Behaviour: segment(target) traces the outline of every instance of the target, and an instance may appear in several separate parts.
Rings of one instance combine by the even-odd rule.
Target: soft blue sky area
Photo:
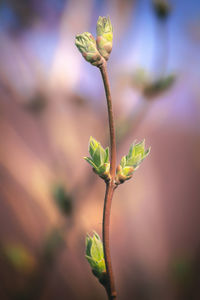
[[[143,67],[150,72],[155,71],[155,55],[159,55],[162,50],[162,36],[160,42],[157,36],[157,26],[158,21],[153,11],[150,0],[141,0],[133,4],[131,14],[134,16],[128,20],[127,29],[114,46],[110,62],[109,67],[116,70],[122,68],[123,70],[130,71],[137,67]],[[5,0],[0,6],[0,33],[13,34],[18,35],[21,41],[37,56],[38,56],[48,71],[51,66],[52,60],[59,41],[59,20],[66,1],[60,0],[43,1],[41,6],[41,1],[35,0],[31,2],[36,12],[39,22],[37,26],[33,25],[34,26],[20,27],[20,20],[15,14],[11,6]],[[190,38],[188,27],[192,25],[194,21],[200,20],[200,1],[175,0],[171,1],[173,9],[167,22],[168,46],[169,48],[167,70],[169,72],[180,72],[187,75],[196,76],[199,72],[199,43]],[[80,82],[82,83],[77,85],[77,91],[81,90],[82,94],[89,95],[90,99],[99,100],[99,92],[102,91],[102,87],[99,83],[99,73],[83,60],[82,67],[85,71],[84,76],[80,76]],[[96,21],[99,15],[108,15],[112,16],[113,12],[112,4],[111,6],[108,1],[97,0],[93,2],[93,13],[91,17],[90,27],[82,30],[95,33]],[[187,111],[184,106],[190,96],[190,91],[186,90],[182,99],[182,107],[183,111]]]
[[[154,55],[154,48],[156,20],[150,0],[139,0],[133,8],[133,17],[128,27],[125,35],[120,39],[120,47],[113,50],[113,54],[123,59],[125,63],[130,63],[130,57],[128,61],[125,56],[120,53],[126,54],[127,50],[134,55],[136,49],[140,52],[139,57],[139,62],[148,68],[151,68],[152,58]],[[39,6],[39,2],[35,0],[33,3],[38,6],[38,10],[43,17],[42,23],[47,25],[45,30],[39,27],[34,29],[28,28],[23,31],[26,40],[31,47],[31,48],[44,62],[48,66],[55,51],[58,40],[58,23],[60,14],[66,2],[62,0],[43,1],[41,9]],[[177,0],[173,2],[173,9],[168,22],[168,27],[170,48],[169,69],[177,68],[181,61],[181,54],[188,48],[186,33],[187,25],[195,19],[200,19],[200,1],[196,0],[190,1],[185,1]],[[0,7],[0,32],[8,30],[8,28],[18,28],[20,20],[16,17],[12,8],[5,0]],[[98,15],[112,15],[111,7],[109,6],[107,1],[96,0],[93,4],[93,13],[91,21],[91,31],[93,33]],[[52,13],[54,10],[54,18],[48,18]]]

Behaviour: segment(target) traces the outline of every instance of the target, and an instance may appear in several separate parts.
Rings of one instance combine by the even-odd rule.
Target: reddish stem
[[[105,92],[107,101],[108,115],[110,135],[110,147],[111,151],[110,166],[110,173],[111,177],[110,181],[106,183],[106,188],[104,204],[103,219],[103,226],[102,230],[105,262],[106,266],[107,280],[106,290],[108,295],[109,300],[116,299],[117,294],[116,293],[113,273],[112,268],[110,251],[109,242],[109,233],[110,221],[111,205],[114,191],[116,187],[115,182],[116,157],[116,142],[115,137],[114,122],[112,106],[112,102],[109,82],[107,72],[106,61],[100,67],[102,77],[104,84]]]

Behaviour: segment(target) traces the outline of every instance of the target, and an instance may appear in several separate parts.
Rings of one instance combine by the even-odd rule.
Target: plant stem
[[[114,187],[115,188],[111,182],[110,180],[110,182],[106,184],[106,190],[104,203],[103,220],[103,233],[102,231],[103,239],[104,255],[105,259],[107,278],[107,282],[106,289],[108,296],[109,300],[116,299],[116,293],[114,279],[112,268],[110,251],[109,244],[109,232],[110,218],[111,204],[114,191]]]
[[[111,179],[115,180],[114,179],[115,175],[116,161],[116,143],[115,136],[114,123],[112,106],[112,102],[110,88],[107,71],[106,61],[99,67],[100,69],[104,85],[107,102],[108,114],[109,125],[110,135],[110,144],[111,152],[110,167],[110,171]]]
[[[116,299],[117,294],[116,293],[113,273],[112,268],[110,251],[109,242],[109,236],[110,216],[112,199],[114,191],[116,187],[115,182],[116,156],[116,145],[115,136],[114,123],[112,106],[112,102],[110,88],[107,71],[106,62],[105,62],[99,67],[100,69],[104,85],[107,102],[108,114],[109,125],[110,135],[110,147],[111,151],[110,168],[110,173],[111,177],[110,181],[106,183],[106,188],[104,204],[103,217],[103,229],[102,227],[103,242],[105,262],[106,266],[107,280],[106,290],[108,295],[109,300]]]

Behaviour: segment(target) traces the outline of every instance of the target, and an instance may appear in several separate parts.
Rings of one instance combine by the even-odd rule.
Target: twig
[[[99,67],[100,69],[104,85],[107,102],[108,115],[110,135],[110,147],[111,151],[110,168],[110,173],[111,177],[110,181],[106,184],[106,188],[104,204],[103,219],[103,227],[102,229],[103,243],[105,260],[107,276],[107,284],[106,288],[108,295],[109,300],[116,299],[117,294],[116,293],[113,273],[112,268],[110,251],[109,242],[109,235],[110,219],[111,205],[114,191],[116,187],[115,182],[116,157],[116,145],[115,136],[114,123],[112,106],[112,102],[110,88],[107,71],[106,62],[105,62]]]

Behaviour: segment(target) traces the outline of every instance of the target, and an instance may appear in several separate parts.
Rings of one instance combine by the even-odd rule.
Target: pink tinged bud
[[[97,46],[100,53],[104,58],[106,60],[108,60],[110,54],[112,50],[112,42],[107,41],[104,37],[100,36],[98,36],[97,39]]]
[[[97,34],[97,47],[100,53],[104,58],[106,60],[108,60],[110,54],[112,49],[113,31],[111,22],[110,21],[109,16],[108,18],[104,17],[99,17],[98,21],[97,22],[97,30],[96,28]]]
[[[96,42],[94,38],[90,33],[86,32],[84,33],[76,36],[75,44],[85,59],[93,65],[98,67],[103,64],[103,59],[100,54],[96,46]]]

